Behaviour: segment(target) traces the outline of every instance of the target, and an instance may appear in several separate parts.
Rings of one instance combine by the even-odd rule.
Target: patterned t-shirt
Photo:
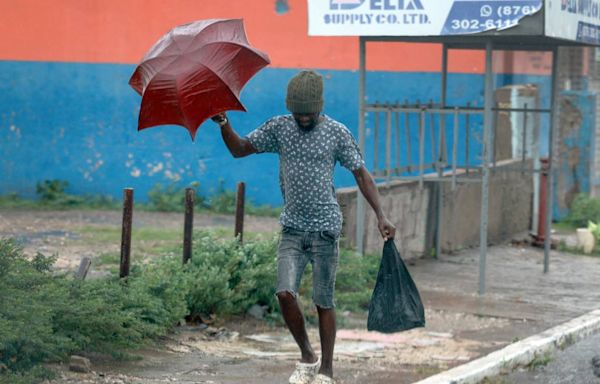
[[[340,233],[342,224],[342,216],[336,197],[333,182],[334,165],[339,161],[342,166],[352,171],[364,165],[358,146],[351,133],[343,124],[323,115],[321,120],[312,130],[305,132],[299,128],[292,115],[285,115],[272,118],[245,137],[259,153],[265,152],[278,153],[280,161],[279,177],[284,203],[283,211],[280,217],[280,223],[285,226],[304,231],[322,231],[327,230]]]

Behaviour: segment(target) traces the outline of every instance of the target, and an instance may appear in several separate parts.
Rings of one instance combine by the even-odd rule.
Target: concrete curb
[[[600,330],[600,308],[560,325],[518,342],[511,344],[500,350],[491,353],[483,357],[420,381],[413,384],[475,384],[487,377],[495,376],[507,370],[512,370],[518,366],[527,365],[537,357],[558,348],[572,344],[579,340]]]

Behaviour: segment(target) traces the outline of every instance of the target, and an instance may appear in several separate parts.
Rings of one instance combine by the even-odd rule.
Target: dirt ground
[[[129,361],[115,361],[92,356],[92,372],[85,374],[70,372],[67,367],[59,366],[60,377],[51,384],[84,383],[140,384],[169,383],[285,383],[299,355],[292,339],[283,327],[270,325],[249,318],[208,328],[181,326],[171,335],[155,345],[136,352],[142,359]],[[485,316],[449,310],[440,305],[427,307],[427,327],[402,333],[386,335],[366,331],[366,314],[338,313],[339,328],[334,367],[338,383],[409,383],[463,363],[509,343],[511,335],[521,328],[524,335],[529,330],[520,319],[497,316]],[[98,234],[104,231],[120,231],[122,213],[101,211],[73,211],[39,212],[9,210],[0,212],[0,237],[12,237],[21,243],[29,256],[39,252],[58,255],[58,268],[76,270],[82,257],[92,257],[92,276],[94,272],[94,260],[107,252],[119,252],[120,244],[117,240],[112,244],[101,243]],[[134,228],[153,228],[165,230],[178,230],[183,228],[183,214],[136,212],[134,216]],[[233,217],[218,215],[198,215],[195,219],[195,228],[208,227],[220,227],[233,232]],[[276,218],[247,217],[245,222],[246,230],[271,234],[278,230]],[[133,254],[136,247],[147,250],[165,245],[158,239],[147,244],[134,244]],[[308,332],[318,351],[318,330],[312,326]],[[506,337],[481,337],[485,332],[495,336],[504,332]]]
[[[63,269],[76,269],[83,257],[89,257],[93,260],[103,254],[120,252],[120,233],[122,226],[122,213],[118,211],[38,211],[0,210],[0,237],[14,237],[24,248],[25,254],[31,256],[38,252],[48,255],[58,255],[57,267]],[[180,231],[183,237],[183,225],[184,217],[182,213],[172,213],[136,211],[133,216],[133,230],[142,229],[161,231]],[[226,215],[203,214],[194,215],[194,228],[217,228],[230,229],[233,237],[234,217]],[[272,217],[251,217],[245,217],[245,231],[269,234],[280,228],[277,219]],[[153,249],[160,249],[166,245],[177,245],[160,238],[139,240],[132,236],[132,255],[142,258],[151,254]],[[113,236],[108,236],[110,241],[106,241],[106,236],[100,236],[103,232]]]

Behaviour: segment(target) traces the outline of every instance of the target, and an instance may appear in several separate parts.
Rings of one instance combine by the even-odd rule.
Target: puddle
[[[383,351],[386,347],[384,343],[368,342],[361,341],[353,342],[349,342],[345,341],[343,342],[338,342],[335,348],[335,352],[339,354],[353,355],[357,355],[362,354],[368,352],[372,352]]]

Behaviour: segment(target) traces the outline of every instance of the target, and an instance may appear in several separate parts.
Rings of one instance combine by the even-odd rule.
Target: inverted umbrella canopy
[[[240,101],[240,92],[247,81],[271,61],[266,54],[250,46],[245,33],[242,19],[212,19],[198,21],[176,27],[163,36],[147,53],[136,69],[129,81],[130,86],[141,95],[142,99],[138,122],[138,130],[165,124],[173,124],[185,126],[194,140],[199,125],[208,118],[228,110],[246,110]]]

